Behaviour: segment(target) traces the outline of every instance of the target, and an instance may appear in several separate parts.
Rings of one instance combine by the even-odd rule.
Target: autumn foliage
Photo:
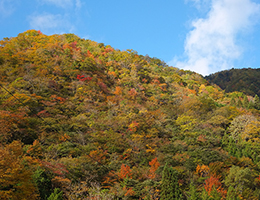
[[[246,95],[239,90],[228,94],[216,85],[212,85],[199,74],[169,66],[160,59],[146,55],[139,55],[136,51],[129,49],[121,51],[105,44],[81,38],[73,34],[46,35],[40,31],[29,30],[14,37],[4,38],[0,43],[0,199],[106,199],[160,199],[164,198],[189,199],[259,199],[260,189],[260,150],[259,146],[260,120],[260,101],[257,95],[251,93]],[[230,83],[241,78],[238,76],[229,80],[226,73],[223,77]],[[250,79],[248,88],[255,89],[255,83]],[[244,80],[233,83],[240,85],[249,81]]]

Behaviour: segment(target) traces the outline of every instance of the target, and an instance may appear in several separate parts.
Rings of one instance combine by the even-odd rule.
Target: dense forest
[[[4,38],[0,43],[0,198],[6,200],[36,199],[47,200],[78,199],[111,200],[115,199],[162,200],[184,199],[193,200],[217,200],[260,199],[260,147],[259,143],[260,123],[260,101],[257,95],[248,96],[244,93],[236,91],[228,93],[216,85],[212,85],[199,74],[167,66],[162,60],[141,55],[132,50],[121,51],[104,44],[80,38],[73,34],[53,35],[48,36],[34,30],[29,30],[12,38]]]
[[[260,94],[260,78],[259,80],[260,74],[260,68],[256,69],[246,68],[241,69],[237,69],[231,68],[233,69],[218,72],[205,77],[205,79],[209,81],[210,83],[218,85],[222,89],[226,91],[224,92],[230,92],[239,91],[244,93],[245,94],[253,96],[256,94],[259,96]]]

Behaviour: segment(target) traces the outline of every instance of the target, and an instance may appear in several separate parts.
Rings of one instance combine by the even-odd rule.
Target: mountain
[[[12,38],[4,38],[0,42],[0,195],[2,199],[153,199],[260,199],[260,147],[259,143],[260,123],[260,101],[258,97],[249,96],[237,91],[227,93],[219,87],[211,84],[199,74],[167,66],[164,62],[156,58],[140,55],[134,50],[121,51],[104,44],[80,38],[73,34],[52,35],[48,36],[39,31],[29,30]]]
[[[260,73],[260,68],[258,69],[245,68],[243,69],[237,69],[231,68],[233,69],[218,72],[205,77],[205,79],[209,81],[211,83],[216,84],[221,87],[221,88],[227,92],[230,92],[239,91],[251,96],[257,95],[260,96],[260,79],[259,81]]]

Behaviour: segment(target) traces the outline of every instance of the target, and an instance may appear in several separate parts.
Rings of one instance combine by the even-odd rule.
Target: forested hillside
[[[34,30],[29,30],[13,38],[5,38],[0,42],[0,199],[42,199],[46,200],[75,199],[143,199],[147,200],[198,199],[235,199],[260,199],[260,147],[259,142],[260,124],[259,119],[260,101],[258,96],[247,96],[240,92],[226,93],[219,87],[210,85],[201,75],[168,66],[158,59],[140,55],[132,50],[121,51],[104,44],[80,38],[72,34],[54,35],[48,36]]]
[[[238,91],[242,92],[245,94],[253,96],[257,94],[259,97],[260,93],[260,78],[259,80],[260,74],[260,68],[258,69],[245,68],[241,69],[232,69],[218,72],[205,77],[205,79],[209,81],[211,83],[216,84],[221,87],[221,88],[227,92],[231,92]]]

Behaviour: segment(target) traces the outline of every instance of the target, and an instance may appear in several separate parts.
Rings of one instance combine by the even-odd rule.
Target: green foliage
[[[255,95],[254,100],[254,108],[258,110],[260,110],[260,100],[258,96],[259,95]]]
[[[47,200],[63,200],[63,194],[62,196],[63,192],[61,191],[59,190],[61,189],[55,188],[53,193],[49,196]]]
[[[229,200],[239,200],[239,198],[237,196],[235,189],[231,186],[229,186],[228,189],[227,195],[226,199]]]
[[[52,191],[51,182],[51,177],[49,177],[43,169],[39,168],[37,168],[33,175],[33,179],[36,184],[39,191],[40,197],[43,200],[47,200],[47,198],[51,195]]]
[[[199,196],[195,186],[193,182],[191,182],[189,187],[189,191],[186,193],[188,193],[188,197],[187,200],[198,200],[199,198]]]
[[[259,90],[260,80],[259,82],[260,69],[255,69],[247,68],[249,69],[243,68],[245,69],[232,69],[218,72],[205,77],[205,79],[212,83],[216,84],[221,87],[221,88],[227,92],[230,92],[239,91],[252,96],[257,95],[255,94],[260,95]]]
[[[178,174],[176,170],[166,164],[164,167],[162,174],[161,192],[161,199],[166,200],[181,199],[182,197],[182,195],[179,187],[178,178]]]
[[[229,187],[232,187],[230,193],[234,191],[236,194],[241,195],[245,198],[248,199],[249,199],[252,194],[251,191],[252,187],[253,189],[253,185],[252,178],[253,180],[252,173],[248,168],[243,169],[237,166],[232,166],[228,175],[225,180],[225,184]]]

